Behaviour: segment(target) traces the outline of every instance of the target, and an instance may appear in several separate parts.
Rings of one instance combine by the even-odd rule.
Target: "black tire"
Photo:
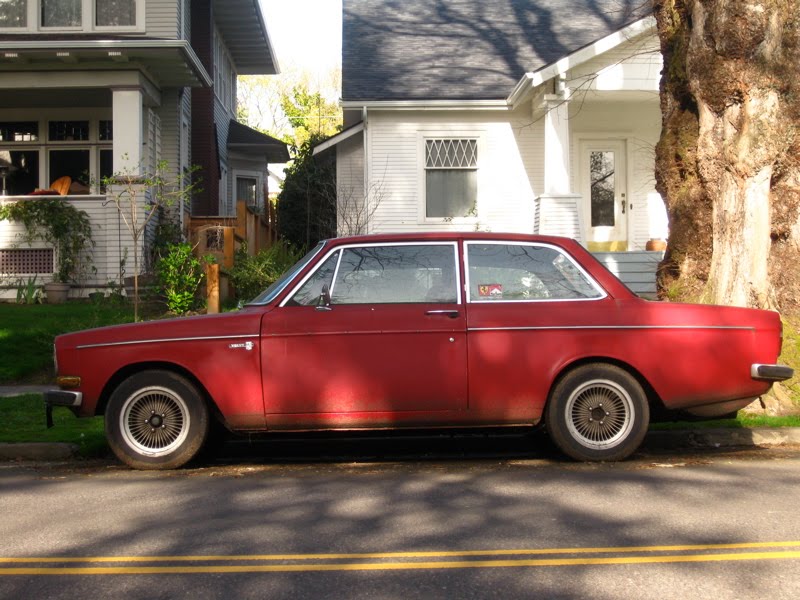
[[[109,446],[121,461],[135,469],[161,470],[178,468],[195,457],[205,442],[209,428],[209,412],[203,397],[192,383],[182,376],[168,371],[152,370],[138,373],[123,381],[111,395],[105,414],[105,429]]]
[[[626,371],[618,367],[602,363],[594,363],[581,366],[569,372],[560,379],[554,388],[547,406],[545,418],[548,434],[559,449],[571,458],[582,461],[619,461],[629,457],[640,445],[647,431],[649,420],[649,407],[645,393],[638,381]]]

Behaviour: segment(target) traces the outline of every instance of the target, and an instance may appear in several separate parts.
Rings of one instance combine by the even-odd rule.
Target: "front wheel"
[[[597,363],[581,366],[568,373],[556,384],[547,407],[545,419],[548,432],[555,444],[568,456],[580,461],[613,461],[626,459],[639,447],[646,433],[649,422],[649,408],[645,393],[638,381],[625,370],[609,364]]]
[[[184,377],[168,371],[151,370],[135,374],[121,383],[111,396],[105,413],[105,426],[108,443],[115,454],[121,461],[136,469],[173,469],[183,465],[196,456],[207,436],[209,428],[209,414],[205,401],[194,385]]]

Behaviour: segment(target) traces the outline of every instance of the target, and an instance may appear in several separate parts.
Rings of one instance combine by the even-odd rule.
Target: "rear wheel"
[[[632,454],[640,445],[646,433],[649,422],[649,408],[644,391],[636,379],[623,369],[609,364],[597,363],[579,367],[568,373],[556,384],[546,410],[546,424],[548,432],[556,445],[566,454],[575,459],[584,461],[623,460]]]
[[[142,469],[170,469],[180,467],[196,456],[208,435],[209,425],[209,415],[205,401],[194,385],[184,377],[168,371],[151,370],[136,374],[123,381],[113,393],[106,410],[105,421],[106,434],[110,446],[119,459],[133,468]]]

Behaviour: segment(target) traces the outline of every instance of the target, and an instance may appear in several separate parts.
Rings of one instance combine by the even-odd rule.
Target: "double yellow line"
[[[458,551],[382,552],[377,553],[228,555],[67,557],[0,557],[0,565],[38,565],[34,566],[0,566],[0,576],[27,575],[99,575],[251,573],[334,571],[381,571],[570,566],[748,561],[800,559],[800,550],[789,550],[800,547],[800,541],[720,544],[647,546],[594,548],[516,549]],[[115,566],[65,566],[70,565],[95,565],[105,563]],[[189,565],[184,563],[205,563]]]

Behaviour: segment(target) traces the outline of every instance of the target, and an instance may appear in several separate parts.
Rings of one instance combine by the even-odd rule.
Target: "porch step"
[[[664,251],[630,251],[628,252],[596,252],[592,254],[634,292],[641,297],[648,299],[657,299],[656,277],[658,266],[664,256]]]

